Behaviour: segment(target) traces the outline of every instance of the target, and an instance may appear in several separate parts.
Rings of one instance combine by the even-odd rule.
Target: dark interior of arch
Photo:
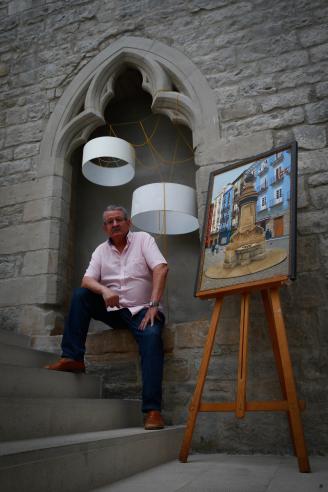
[[[106,239],[102,230],[102,212],[108,204],[121,204],[130,212],[133,191],[140,186],[151,183],[164,181],[173,182],[195,187],[195,167],[192,150],[192,135],[189,128],[172,124],[168,117],[152,113],[151,109],[152,97],[142,89],[142,78],[140,72],[128,67],[116,80],[114,88],[115,95],[105,109],[106,126],[99,127],[90,135],[89,139],[110,135],[120,137],[135,145],[137,159],[135,178],[125,185],[114,187],[105,187],[96,185],[88,181],[81,173],[82,148],[75,151],[72,158],[73,171],[72,204],[71,274],[73,287],[79,286],[93,250]],[[167,258],[170,268],[167,291],[164,300],[166,312],[169,322],[181,322],[195,320],[207,317],[208,307],[207,303],[194,298],[193,294],[200,249],[199,231],[187,234],[172,236],[155,235],[159,248]],[[104,325],[93,323],[93,330],[103,329]],[[146,138],[146,134],[156,152],[148,145],[144,145]],[[173,159],[178,163],[172,164]]]

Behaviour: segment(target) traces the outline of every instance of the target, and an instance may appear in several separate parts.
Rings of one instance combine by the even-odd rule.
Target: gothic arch
[[[94,129],[104,124],[103,113],[106,105],[113,96],[113,88],[116,77],[127,67],[134,67],[142,73],[142,88],[152,96],[152,112],[166,114],[173,122],[185,124],[192,130],[196,164],[202,165],[203,148],[212,148],[213,140],[217,142],[219,135],[219,128],[215,97],[202,74],[188,58],[180,52],[157,41],[142,38],[126,37],[115,42],[103,51],[84,67],[67,88],[57,104],[48,124],[41,144],[40,157],[39,176],[64,175],[64,163],[75,149],[86,142]]]

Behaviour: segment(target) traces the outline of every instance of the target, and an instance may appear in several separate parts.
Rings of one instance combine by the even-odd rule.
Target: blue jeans
[[[151,410],[161,410],[163,366],[163,346],[161,333],[165,320],[164,315],[159,312],[160,319],[155,319],[153,326],[147,325],[145,330],[137,330],[147,310],[143,309],[133,316],[127,308],[109,312],[106,309],[102,296],[84,288],[79,288],[74,290],[68,316],[65,322],[65,328],[62,340],[62,356],[76,360],[84,361],[85,343],[91,318],[102,321],[113,328],[119,328],[126,327],[131,331],[139,347],[141,362],[143,389],[142,394],[142,411],[147,412]]]

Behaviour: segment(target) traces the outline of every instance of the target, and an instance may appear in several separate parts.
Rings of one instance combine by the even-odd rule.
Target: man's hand
[[[158,308],[156,307],[149,307],[145,315],[138,328],[139,330],[144,331],[149,323],[150,323],[151,326],[153,326],[155,318],[160,319],[160,317],[158,313]]]
[[[104,288],[102,292],[102,296],[104,300],[107,309],[107,307],[109,307],[113,308],[114,307],[120,308],[119,300],[119,296],[108,288]]]

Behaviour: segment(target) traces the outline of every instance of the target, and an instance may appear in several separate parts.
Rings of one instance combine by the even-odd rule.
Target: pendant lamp
[[[133,147],[126,141],[120,138],[114,137],[98,137],[87,142],[83,149],[82,172],[85,177],[90,181],[98,185],[107,186],[120,186],[132,180],[135,173],[135,152]]]
[[[140,229],[149,232],[157,234],[182,234],[191,232],[199,228],[199,225],[196,212],[196,192],[192,187],[174,183],[162,183],[164,182],[145,185],[138,188],[133,192],[131,218],[134,225]]]

